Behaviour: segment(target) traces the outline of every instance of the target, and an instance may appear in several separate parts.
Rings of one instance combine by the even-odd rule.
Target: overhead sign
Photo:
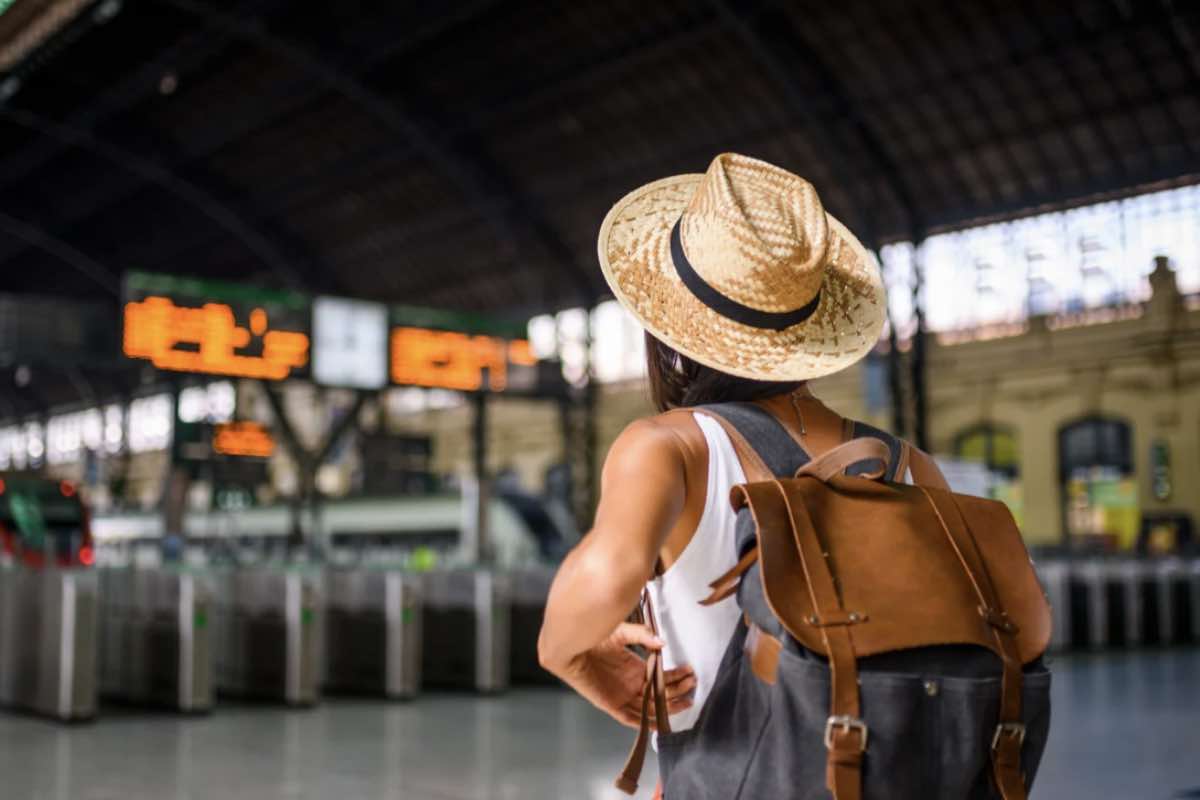
[[[482,389],[501,391],[508,387],[510,380],[510,367],[534,367],[537,362],[526,340],[507,341],[496,337],[402,326],[393,329],[391,335],[391,378],[393,383],[465,391],[478,391]],[[486,388],[484,384],[485,373],[487,377]]]
[[[123,353],[130,358],[146,360],[162,370],[275,380],[306,375],[309,359],[309,323],[306,297],[292,293],[259,291],[235,285],[132,273],[127,279],[123,326]]]
[[[234,421],[221,423],[178,423],[174,440],[175,456],[180,462],[197,463],[214,462],[214,456],[224,456],[239,460],[244,458],[259,459],[269,459],[276,450],[277,442],[269,429],[260,423],[251,421]]]
[[[313,304],[313,378],[324,385],[377,390],[387,384],[388,311],[385,304],[331,297],[317,297]]]
[[[389,383],[464,391],[519,389],[533,390],[537,383],[537,363],[521,325],[484,316],[331,297],[312,298],[300,293],[264,290],[240,285],[131,272],[125,279],[123,354],[165,370],[271,380],[310,376],[323,385],[360,389],[380,389]]]
[[[220,455],[265,458],[269,458],[274,452],[276,445],[273,435],[261,424],[256,422],[244,421],[219,424],[215,426],[212,444],[213,452]]]
[[[390,322],[395,327],[425,328],[443,331],[449,331],[473,335],[485,335],[507,340],[517,340],[525,338],[527,331],[527,325],[502,319],[471,313],[402,305],[393,305],[390,309]]]

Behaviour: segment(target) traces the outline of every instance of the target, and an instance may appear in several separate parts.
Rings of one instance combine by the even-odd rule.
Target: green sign
[[[451,311],[411,306],[399,305],[390,307],[390,321],[393,326],[401,326],[460,332],[475,335],[488,335],[506,339],[526,339],[527,331],[525,324],[472,313]]]
[[[1151,449],[1152,490],[1155,498],[1160,501],[1168,501],[1172,494],[1172,479],[1170,461],[1170,452],[1169,443],[1165,440],[1159,439],[1152,442]]]
[[[305,294],[288,290],[278,290],[231,282],[132,271],[125,274],[124,286],[126,295],[142,296],[154,295],[247,305],[273,305],[283,308],[306,311],[311,299]]]
[[[18,531],[23,534],[28,546],[34,549],[40,549],[45,538],[47,530],[45,521],[36,495],[13,491],[9,499],[9,508]]]

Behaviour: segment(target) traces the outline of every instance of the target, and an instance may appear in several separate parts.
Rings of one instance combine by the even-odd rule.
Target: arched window
[[[1129,549],[1136,543],[1140,522],[1134,464],[1131,426],[1122,419],[1093,415],[1065,425],[1059,430],[1059,469],[1064,501],[1064,530],[1069,541],[1074,544],[1097,549]]]
[[[1004,502],[1010,509],[1019,525],[1023,525],[1023,501],[1020,482],[1020,460],[1017,437],[1011,427],[982,423],[961,431],[954,439],[954,452],[958,459],[983,465],[988,471],[988,493],[990,497]]]
[[[992,472],[1013,479],[1019,477],[1020,469],[1016,435],[1010,428],[983,423],[964,430],[955,439],[955,453],[958,458],[965,460],[983,464]]]

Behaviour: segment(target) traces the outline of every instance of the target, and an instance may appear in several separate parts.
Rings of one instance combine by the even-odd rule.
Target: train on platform
[[[425,568],[470,558],[475,535],[475,503],[468,493],[448,493],[422,496],[366,497],[322,501],[318,509],[297,510],[282,504],[226,510],[187,511],[183,516],[182,547],[211,559],[241,562],[276,558],[299,541],[319,542],[325,558],[336,563],[368,563],[378,561],[414,560],[413,566]],[[535,496],[511,491],[493,492],[488,509],[487,545],[493,565],[503,568],[558,561],[579,537],[566,510]],[[100,557],[126,561],[135,554],[163,549],[167,539],[162,511],[125,511],[96,514],[91,526]]]
[[[95,550],[89,513],[74,483],[32,476],[0,473],[0,552],[6,560],[31,567],[57,566],[62,567],[87,567],[95,562]]]

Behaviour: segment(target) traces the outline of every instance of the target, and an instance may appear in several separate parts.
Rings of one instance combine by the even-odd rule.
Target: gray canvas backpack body
[[[847,423],[847,444],[813,462],[772,415],[752,403],[727,403],[695,409],[720,421],[742,457],[780,480],[748,475],[749,483],[736,487],[738,567],[713,581],[713,602],[734,595],[745,617],[729,643],[713,686],[694,728],[673,734],[665,717],[658,716],[659,767],[665,800],[797,799],[874,800],[1025,800],[1048,737],[1050,676],[1041,659],[1049,632],[1049,614],[1011,515],[997,502],[954,495],[946,489],[895,483],[910,466],[917,483],[942,481],[929,460],[918,469],[916,451],[899,439],[862,423]],[[618,787],[634,790],[648,719]],[[648,680],[646,704],[662,685]]]

